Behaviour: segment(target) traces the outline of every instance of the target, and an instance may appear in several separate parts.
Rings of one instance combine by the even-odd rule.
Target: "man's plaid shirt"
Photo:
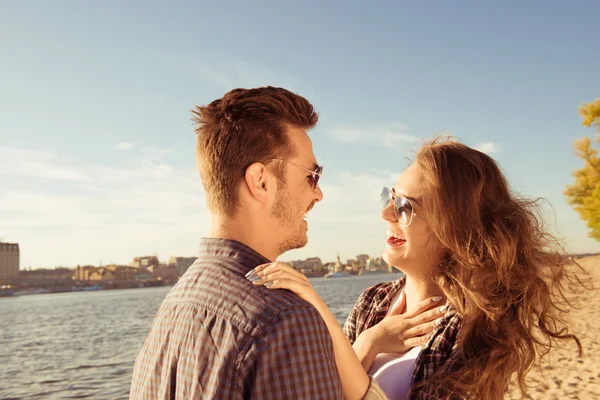
[[[223,239],[202,239],[199,258],[189,269],[166,297],[158,311],[147,338],[135,362],[129,398],[138,400],[240,399],[314,399],[335,400],[343,398],[341,383],[337,372],[332,341],[324,322],[315,308],[290,291],[284,290],[270,290],[261,286],[255,286],[243,276],[256,266],[270,261],[241,243]]]
[[[452,305],[448,303],[448,311],[442,316],[442,320],[435,328],[427,342],[422,348],[414,366],[411,387],[428,378],[438,371],[450,371],[462,365],[460,354],[457,350],[457,337],[461,324],[461,319]],[[392,282],[384,282],[367,289],[359,298],[343,327],[344,332],[353,344],[361,332],[381,322],[386,315],[396,295],[405,288],[405,276]],[[416,392],[412,388],[408,395],[408,399],[431,400],[445,398],[445,396],[438,393],[435,387],[427,387]],[[464,398],[466,397],[452,396],[452,398]]]

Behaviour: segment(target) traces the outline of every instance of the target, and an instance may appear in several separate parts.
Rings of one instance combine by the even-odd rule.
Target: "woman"
[[[385,260],[406,274],[399,281],[378,284],[368,289],[360,296],[342,331],[331,313],[303,275],[280,262],[257,268],[253,278],[270,289],[286,288],[295,292],[318,309],[328,326],[333,340],[336,359],[346,398],[360,398],[373,395],[381,387],[389,397],[427,399],[450,398],[502,399],[511,378],[515,378],[524,396],[526,375],[540,354],[546,354],[558,340],[573,339],[582,353],[579,340],[567,331],[564,319],[568,303],[566,289],[582,282],[573,279],[555,238],[545,230],[536,210],[536,202],[519,198],[511,192],[497,164],[487,155],[454,141],[436,138],[418,151],[415,162],[399,178],[394,188],[382,190],[382,217],[387,226],[388,237],[384,252]],[[445,305],[423,313],[414,322],[414,316],[433,303],[432,297]],[[399,334],[412,337],[413,342],[400,344],[395,340]],[[401,315],[385,317],[396,301]],[[435,312],[443,314],[436,321],[423,323],[430,320]],[[407,318],[400,321],[393,319],[402,315]],[[378,386],[366,373],[377,379]],[[429,335],[418,334],[433,329]]]

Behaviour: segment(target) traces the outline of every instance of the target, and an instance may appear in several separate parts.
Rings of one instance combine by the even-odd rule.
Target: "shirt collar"
[[[271,261],[251,248],[244,244],[235,240],[218,238],[201,238],[200,245],[199,257],[214,257],[231,259],[248,268],[249,270],[259,265],[271,262]]]

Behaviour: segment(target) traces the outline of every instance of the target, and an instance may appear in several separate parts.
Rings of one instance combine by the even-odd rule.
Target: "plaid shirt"
[[[223,239],[202,239],[199,258],[188,270],[166,297],[158,311],[147,338],[135,362],[129,399],[186,399],[339,399],[343,397],[341,384],[336,368],[333,347],[326,325],[315,308],[291,292],[284,290],[273,291],[261,286],[255,286],[244,277],[247,272],[268,260],[241,243]]]
[[[420,352],[415,363],[412,377],[411,386],[423,381],[439,371],[450,371],[461,366],[460,354],[457,350],[457,337],[461,324],[461,319],[452,305],[448,303],[448,311],[442,316],[443,320],[435,327],[431,336]],[[353,344],[361,332],[381,322],[386,315],[396,295],[405,287],[405,276],[392,282],[384,282],[367,289],[359,298],[343,327],[344,332]],[[416,392],[411,389],[408,395],[408,399],[431,400],[451,397],[439,394],[436,387],[427,387]],[[375,385],[371,385],[373,391],[381,390]],[[453,399],[457,398],[462,399],[467,398],[453,395]]]

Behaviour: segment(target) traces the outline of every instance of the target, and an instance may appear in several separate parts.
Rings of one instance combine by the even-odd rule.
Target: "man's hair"
[[[196,156],[198,168],[207,197],[207,204],[210,210],[226,217],[233,217],[239,204],[235,189],[240,179],[244,177],[246,169],[255,162],[263,162],[272,158],[285,158],[292,157],[296,150],[290,145],[286,131],[291,126],[308,130],[314,127],[318,121],[318,116],[314,108],[306,99],[283,88],[269,87],[263,87],[252,89],[235,89],[227,93],[220,99],[214,101],[207,106],[197,106],[192,110],[193,120],[196,124],[197,144]],[[283,175],[284,163],[276,163],[276,174],[280,180]]]

